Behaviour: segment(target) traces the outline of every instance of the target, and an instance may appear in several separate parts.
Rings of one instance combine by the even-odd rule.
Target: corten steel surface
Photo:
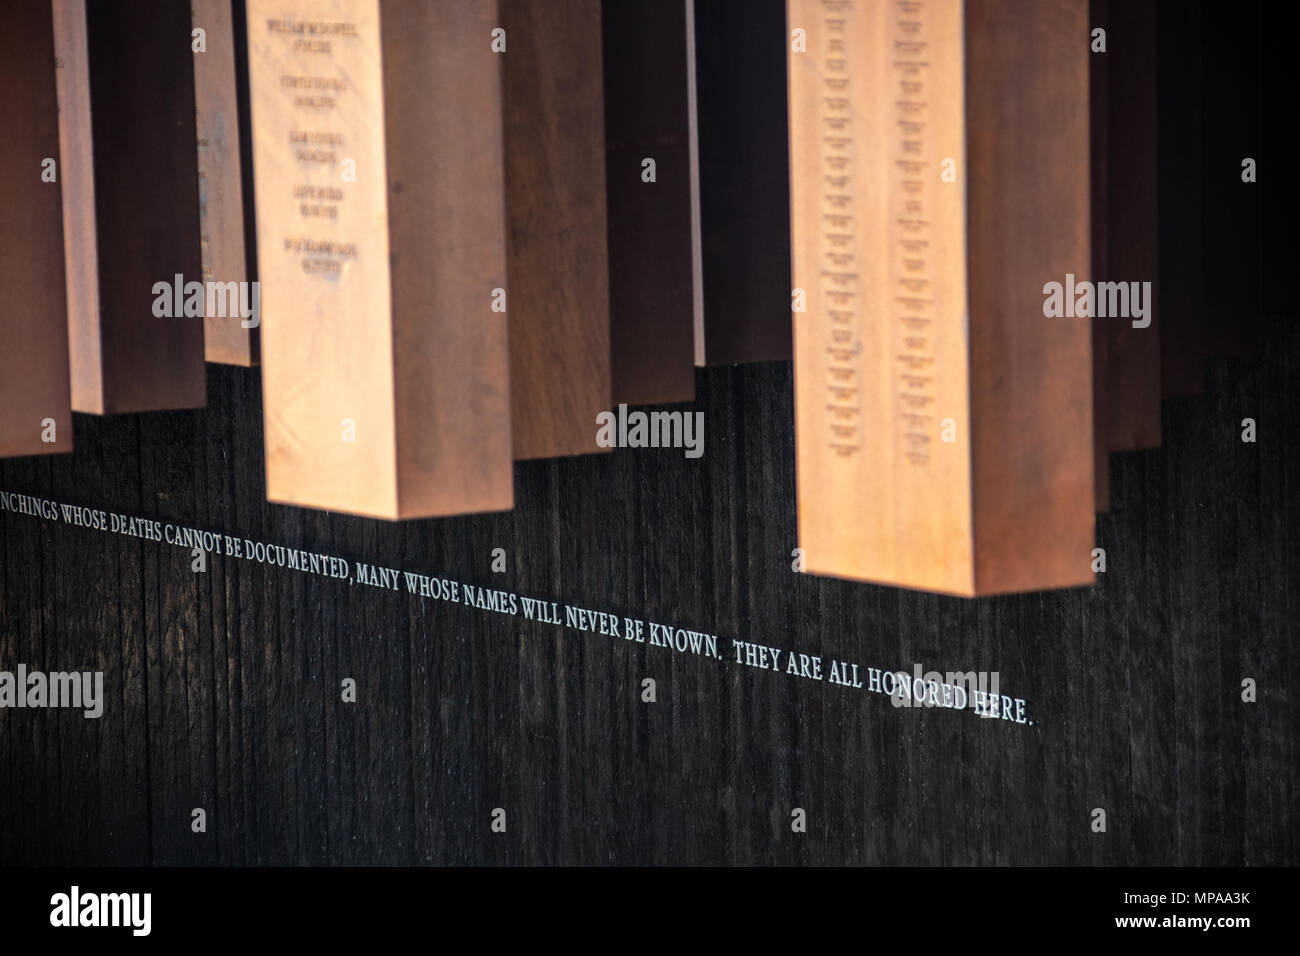
[[[600,0],[501,0],[499,25],[506,30],[507,52],[498,56],[503,83],[507,236],[509,341],[514,457],[524,459],[606,451],[596,445],[596,415],[611,407],[610,314]]]
[[[790,43],[783,0],[695,0],[694,39],[698,102],[704,322],[696,327],[696,364],[711,365],[790,359],[791,353],[790,167],[788,153],[786,53]]]
[[[1206,349],[1205,240],[1202,214],[1206,201],[1207,184],[1202,169],[1204,138],[1216,134],[1202,127],[1202,76],[1203,38],[1201,5],[1177,0],[1160,0],[1157,12],[1158,60],[1157,72],[1158,208],[1158,292],[1162,327],[1160,368],[1162,397],[1199,396],[1204,390]]]
[[[689,0],[603,0],[602,17],[608,219],[611,370],[613,401],[640,404],[691,401],[694,397],[694,327],[703,312],[698,270],[697,180],[693,174],[695,141],[688,52]],[[655,181],[643,181],[643,160],[654,159]]]
[[[55,65],[51,13],[48,0],[20,0],[6,9],[6,22],[0,33],[0,148],[0,306],[0,457],[72,451],[73,443],[70,397],[60,191],[61,176],[51,183],[42,180],[46,160],[59,161]]]
[[[498,18],[493,0],[442,0],[429,4],[383,3],[367,0],[327,4],[254,0],[248,11],[259,268],[262,285],[262,365],[268,497],[274,501],[387,518],[404,518],[506,509],[512,504],[506,316],[490,310],[492,290],[506,282],[499,60],[486,41]],[[328,32],[305,38],[299,23],[333,23]],[[348,160],[355,161],[355,181],[347,177]]]
[[[1019,2],[825,3],[790,0],[790,20],[807,30],[807,54],[790,54],[794,285],[808,291],[808,312],[795,317],[795,389],[799,538],[808,571],[965,595],[1089,584],[1094,522],[1091,325],[1087,319],[1045,318],[1043,284],[1088,271],[1090,250],[1087,5]],[[954,181],[943,181],[944,159],[953,159]]]
[[[58,67],[59,115],[72,399],[73,410],[100,414],[200,407],[206,402],[202,318],[154,315],[157,283],[201,281],[199,201],[190,15],[188,5],[55,0],[53,16]]]
[[[1094,197],[1094,210],[1100,204],[1106,225],[1105,258],[1095,262],[1091,273],[1095,281],[1151,283],[1153,301],[1147,303],[1149,326],[1134,328],[1131,318],[1099,317],[1094,320],[1105,340],[1107,406],[1106,431],[1109,452],[1159,447],[1161,435],[1160,318],[1160,284],[1158,280],[1158,226],[1156,24],[1155,0],[1111,0],[1101,18],[1090,17],[1090,25],[1107,29],[1107,52],[1090,54],[1090,62],[1105,60],[1106,89],[1093,94],[1105,97],[1106,138],[1091,154],[1106,166],[1103,197]]]
[[[243,0],[191,0],[194,26],[205,30],[206,52],[193,55],[194,66],[200,197],[200,213],[203,280],[229,283],[255,280],[255,250],[251,241],[252,224],[245,219],[245,188],[251,188],[251,178],[241,164],[245,151],[247,112],[246,56],[237,55],[237,48],[245,42],[246,34],[243,18]],[[258,363],[258,335],[256,326],[244,327],[244,318],[237,314],[222,316],[214,314],[204,317],[206,361],[248,366]]]

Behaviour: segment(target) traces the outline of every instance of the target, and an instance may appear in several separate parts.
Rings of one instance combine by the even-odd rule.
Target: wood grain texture
[[[497,57],[477,39],[496,23],[495,2],[395,5],[343,1],[326,6],[250,2],[248,17],[262,303],[262,366],[266,400],[267,494],[275,501],[388,518],[452,514],[509,508],[512,502],[506,317],[490,310],[493,289],[504,284],[506,247],[503,195],[501,101]]]
[[[1088,62],[1070,31],[1085,27],[1087,5],[969,4],[950,2],[860,5],[795,1],[789,16],[807,31],[808,52],[791,54],[791,139],[795,286],[807,290],[808,308],[795,322],[800,545],[813,572],[966,595],[1088,584],[1093,521],[1091,331],[1087,320],[1044,317],[1043,284],[1089,271]]]
[[[99,414],[197,407],[204,401],[203,323],[194,317],[154,315],[156,282],[198,281],[201,275],[198,178],[190,14],[186,3],[156,8],[143,4],[55,0],[55,48],[60,61],[60,135],[64,190],[72,402],[74,410]]]
[[[694,397],[695,325],[703,319],[695,243],[698,237],[698,178],[693,176],[695,140],[687,30],[688,0],[665,4],[656,0],[604,0],[601,10],[608,210],[611,378],[614,403],[643,404],[689,401]],[[654,160],[654,182],[645,182],[644,159]]]
[[[251,190],[252,170],[245,167],[248,115],[247,64],[246,50],[236,51],[247,42],[242,0],[191,0],[194,26],[205,30],[206,52],[194,54],[203,282],[247,282],[256,280],[256,251],[248,236],[255,231],[245,219],[245,189]],[[258,329],[242,327],[243,317],[208,314],[203,325],[206,361],[247,366],[258,364]]]
[[[697,335],[696,365],[728,364],[789,358],[792,353],[790,227],[790,182],[786,98],[786,50],[789,42],[783,0],[695,0],[694,42],[698,98],[699,152],[704,321]]]
[[[47,0],[22,0],[7,10],[4,30],[0,32],[0,106],[0,186],[0,296],[0,456],[47,454],[73,450],[61,205],[55,59],[51,10]],[[53,163],[54,180],[46,183],[47,163]]]
[[[108,703],[100,722],[62,713],[6,712],[0,725],[0,863],[291,865],[549,863],[1293,865],[1300,861],[1296,705],[1285,691],[1300,675],[1290,643],[1300,556],[1295,539],[1297,463],[1284,442],[1300,414],[1300,324],[1278,316],[1265,327],[1276,347],[1251,359],[1211,364],[1204,401],[1169,403],[1163,449],[1115,457],[1112,511],[1097,522],[1110,567],[1094,587],[967,601],[792,572],[794,424],[789,363],[705,370],[697,400],[717,441],[697,465],[667,450],[520,463],[514,512],[392,524],[265,503],[257,371],[214,367],[207,410],[86,420],[74,455],[0,462],[0,487],[168,519],[671,622],[782,647],[909,670],[998,670],[1004,690],[1030,699],[1034,726],[1013,728],[944,711],[894,709],[885,698],[509,617],[211,556],[206,574],[191,572],[189,551],[0,511],[0,666],[34,662],[104,668]],[[1277,436],[1243,447],[1232,416],[1245,403],[1278,428]],[[792,806],[809,809],[809,832],[794,840],[788,826]],[[1094,806],[1112,809],[1104,839],[1087,826]],[[1259,703],[1238,704],[1241,675],[1258,680]],[[189,811],[209,809],[209,833],[191,834]],[[496,806],[510,813],[507,835],[488,829]],[[358,703],[339,701],[342,678],[358,680]],[[508,572],[491,573],[491,547],[508,552]],[[658,703],[640,703],[643,678],[657,680]]]
[[[605,451],[596,445],[596,415],[611,407],[609,276],[600,0],[578,0],[560,5],[543,0],[500,0],[500,26],[506,31],[507,51],[501,58],[504,123],[510,376],[514,455],[518,460]]]

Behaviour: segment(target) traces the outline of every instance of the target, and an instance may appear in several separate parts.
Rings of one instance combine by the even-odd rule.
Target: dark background
[[[1096,526],[1109,568],[1093,588],[968,601],[796,574],[791,366],[787,361],[700,370],[694,406],[706,414],[704,458],[665,449],[518,464],[513,513],[391,524],[265,503],[259,373],[208,365],[208,408],[196,412],[77,418],[74,454],[0,462],[1,488],[434,574],[718,634],[725,658],[733,637],[881,667],[1000,671],[1003,692],[1030,700],[1033,727],[934,709],[896,710],[884,697],[392,593],[213,555],[204,575],[191,572],[189,550],[0,513],[0,668],[104,670],[107,704],[99,721],[68,711],[0,711],[0,864],[392,864],[439,863],[1296,864],[1298,799],[1297,505],[1300,342],[1288,277],[1294,274],[1293,188],[1280,128],[1290,123],[1292,87],[1282,36],[1256,19],[1231,53],[1207,39],[1203,58],[1207,91],[1233,61],[1230,103],[1248,98],[1245,154],[1259,159],[1260,183],[1248,187],[1214,159],[1217,100],[1205,98],[1203,262],[1210,273],[1231,249],[1247,311],[1211,307],[1181,320],[1205,333],[1225,329],[1256,347],[1209,351],[1202,394],[1164,402],[1163,448],[1111,458],[1112,509]],[[1259,232],[1233,230],[1230,214],[1240,190],[1257,188]],[[722,173],[726,153],[701,130],[705,182]],[[657,680],[658,703],[640,703],[641,678]],[[208,832],[190,832],[193,807],[207,809]],[[490,572],[493,547],[508,552],[508,573]],[[792,808],[808,811],[807,833],[790,832]],[[357,679],[358,703],[340,701],[343,678]],[[1090,831],[1092,808],[1107,809],[1107,833]],[[1258,682],[1258,703],[1240,701],[1242,678]],[[1244,417],[1258,422],[1258,443],[1240,441]],[[507,833],[490,831],[494,807],[507,809]],[[1190,241],[1181,231],[1161,236],[1162,249]]]

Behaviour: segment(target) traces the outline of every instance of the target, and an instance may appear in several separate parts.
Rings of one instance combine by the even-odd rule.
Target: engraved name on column
[[[346,75],[339,75],[333,44],[358,42],[357,24],[348,22],[312,22],[270,19],[267,24],[268,33],[283,36],[296,62],[306,67],[302,72],[281,74],[280,87],[291,104],[296,121],[289,128],[287,145],[298,171],[290,186],[301,229],[297,235],[282,236],[284,252],[299,256],[302,272],[334,280],[342,279],[344,263],[361,255],[356,241],[344,238],[336,227],[345,198],[348,180],[355,181],[355,171],[347,168],[345,125],[336,118],[354,92]]]

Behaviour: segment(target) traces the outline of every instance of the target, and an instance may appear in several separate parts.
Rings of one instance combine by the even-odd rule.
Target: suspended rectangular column
[[[1161,439],[1161,360],[1159,254],[1159,199],[1155,0],[1090,0],[1090,38],[1093,267],[1089,278],[1098,283],[1094,304],[1094,419],[1097,511],[1109,509],[1109,453],[1158,447]],[[1110,314],[1118,304],[1122,314]]]
[[[1161,388],[1163,397],[1199,396],[1204,390],[1206,350],[1206,245],[1202,218],[1206,203],[1202,164],[1204,132],[1202,122],[1202,16],[1202,5],[1176,0],[1160,0],[1157,12],[1158,59],[1157,184],[1159,240],[1159,296],[1161,320]]]
[[[1091,27],[1105,29],[1105,52],[1091,51],[1091,62],[1103,61],[1105,88],[1093,94],[1105,96],[1105,135],[1103,148],[1093,147],[1094,162],[1105,164],[1104,191],[1100,201],[1106,231],[1104,260],[1094,262],[1091,277],[1097,284],[1094,322],[1105,341],[1106,435],[1110,452],[1159,447],[1161,441],[1160,298],[1158,239],[1159,199],[1155,0],[1109,0],[1091,20]]]
[[[1090,76],[1089,110],[1090,114],[1090,154],[1091,251],[1093,270],[1098,272],[1106,261],[1108,216],[1106,183],[1108,174],[1108,74],[1106,57],[1095,50],[1089,58]],[[1109,479],[1109,455],[1111,443],[1109,431],[1110,392],[1107,355],[1109,337],[1102,320],[1094,318],[1092,339],[1093,363],[1094,498],[1097,513],[1107,512],[1110,506]],[[1106,27],[1108,0],[1090,0],[1089,22],[1093,29]]]
[[[200,217],[203,282],[243,284],[256,281],[256,255],[251,198],[251,161],[248,96],[245,9],[243,0],[191,0],[194,28],[203,30],[204,50],[193,55],[194,66],[200,195]],[[246,366],[258,365],[258,314],[245,317],[239,310],[227,309],[205,315],[205,355],[208,362]]]
[[[54,40],[49,0],[17,0],[7,8],[4,28],[0,30],[0,187],[0,333],[0,457],[67,452],[73,450],[65,286]]]
[[[75,411],[101,414],[201,407],[207,400],[203,360],[203,318],[206,297],[186,293],[188,284],[202,282],[190,11],[187,4],[148,5],[129,2],[53,1],[55,44],[59,60],[58,87],[72,402]]]
[[[603,0],[602,9],[606,167],[608,207],[611,374],[614,403],[641,404],[689,401],[694,398],[694,339],[696,323],[702,320],[699,216],[692,36],[692,0]]]
[[[696,363],[700,366],[789,359],[791,355],[790,163],[788,153],[786,54],[791,42],[783,0],[695,0],[694,37],[698,111],[703,293],[703,315],[696,332]]]
[[[492,309],[494,292],[507,284],[500,59],[490,48],[490,32],[499,25],[495,0],[437,0],[433,2],[249,0],[248,24],[259,275],[262,293],[261,335],[268,498],[273,501],[393,519],[507,509],[513,501],[506,313]]]
[[[789,28],[805,30],[807,52],[790,52],[793,284],[807,293],[806,313],[795,313],[796,452],[799,544],[812,572],[969,596],[1090,584],[1094,517],[1091,323],[1085,318],[1047,317],[1047,289],[1090,272],[1087,4],[1080,2],[1047,5],[1027,0],[924,0],[790,0]]]
[[[496,45],[503,83],[508,276],[509,349],[515,458],[528,459],[607,451],[596,444],[596,415],[611,408],[611,346],[600,0],[500,0],[498,44],[490,35],[475,43]]]

